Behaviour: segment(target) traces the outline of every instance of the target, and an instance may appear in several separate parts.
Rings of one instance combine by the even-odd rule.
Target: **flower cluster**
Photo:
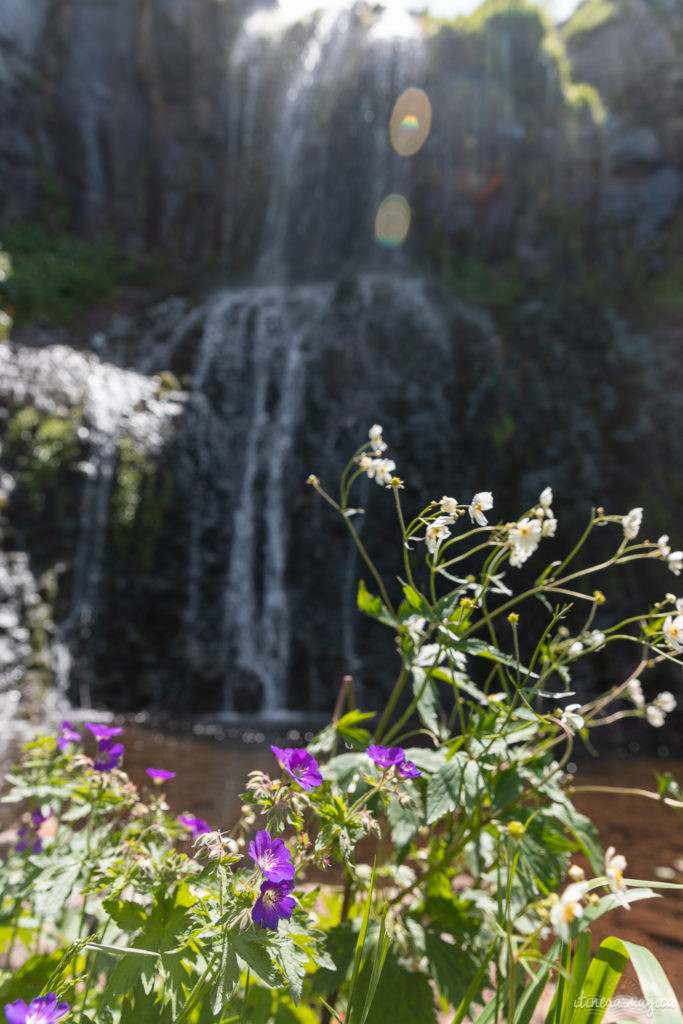
[[[360,470],[366,474],[369,479],[374,479],[380,486],[388,486],[391,482],[393,473],[396,468],[395,461],[382,457],[382,453],[388,448],[382,437],[382,426],[374,423],[368,431],[370,449],[372,454],[366,452],[360,455],[358,462]]]
[[[5,1005],[5,1015],[9,1024],[55,1024],[68,1013],[70,1006],[65,1002],[57,1003],[56,993],[49,993],[45,996],[40,996],[32,1000],[28,1005],[21,999]]]
[[[407,778],[415,778],[421,775],[420,771],[412,761],[406,759],[405,751],[399,747],[388,747],[372,744],[367,749],[367,754],[377,765],[385,771],[395,768],[400,776]]]
[[[669,542],[669,536],[665,534],[659,537],[657,544],[659,556],[667,561],[668,568],[676,576],[680,575],[683,568],[683,551],[680,550],[672,551]]]
[[[632,540],[636,538],[641,526],[643,515],[643,507],[638,507],[629,511],[622,519],[622,524],[625,540]]]
[[[86,722],[86,727],[96,739],[98,744],[98,754],[93,765],[96,770],[106,772],[118,767],[121,765],[125,747],[120,743],[114,743],[114,738],[122,733],[122,727],[110,727]]]
[[[291,853],[282,840],[277,838],[273,840],[265,829],[257,833],[255,840],[250,843],[249,854],[265,876],[265,881],[261,884],[260,893],[252,909],[252,919],[259,927],[277,930],[280,919],[289,919],[297,902],[291,895],[295,870],[291,860]]]
[[[565,944],[571,941],[570,927],[573,922],[583,916],[582,902],[592,885],[584,879],[584,871],[575,865],[568,869],[572,882],[559,897],[554,896],[550,914],[550,921],[555,933]],[[611,846],[604,853],[604,867],[606,882],[610,890],[616,897],[619,904],[629,909],[629,905],[625,896],[626,888],[623,875],[627,863],[625,856],[616,853],[615,847]]]
[[[323,782],[318,763],[304,748],[280,748],[271,744],[271,749],[281,766],[304,790],[308,791],[320,785]]]
[[[539,504],[532,515],[525,516],[509,528],[507,540],[512,549],[510,557],[510,565],[514,568],[519,568],[536,550],[542,538],[555,536],[558,520],[554,517],[552,507],[553,493],[551,488],[547,485],[539,495]]]
[[[81,738],[80,734],[74,730],[71,724],[68,720],[63,720],[61,724],[61,731],[57,741],[58,748],[63,751],[72,743],[76,743],[80,742]]]

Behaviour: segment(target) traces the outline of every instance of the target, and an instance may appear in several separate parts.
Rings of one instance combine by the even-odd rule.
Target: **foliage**
[[[453,263],[447,250],[441,278],[443,285],[460,297],[477,304],[498,308],[510,308],[522,298],[525,290],[525,284],[510,266],[498,267],[494,268],[474,258],[467,259]]]
[[[78,406],[68,411],[43,412],[34,406],[29,405],[17,410],[9,419],[4,440],[7,455],[17,466],[16,479],[25,488],[32,506],[38,513],[42,510],[47,495],[58,482],[65,466],[73,465],[81,451],[78,433],[82,420],[82,407]]]
[[[338,501],[312,476],[308,481],[344,521],[365,564],[370,585],[359,581],[358,609],[395,633],[401,668],[387,706],[379,716],[356,709],[349,679],[332,722],[304,749],[271,747],[279,772],[250,772],[239,821],[225,834],[192,815],[171,816],[160,786],[173,784],[173,771],[149,769],[154,784],[139,791],[122,770],[121,728],[88,724],[99,749],[88,757],[80,734],[65,722],[60,735],[33,740],[10,778],[9,802],[22,809],[20,830],[0,874],[0,929],[8,951],[0,978],[0,995],[16,1020],[27,1016],[29,1000],[49,999],[50,1020],[61,1019],[63,999],[75,1024],[138,1022],[288,1024],[336,1021],[340,1024],[435,1024],[437,1011],[448,1009],[453,1021],[528,1023],[546,987],[554,990],[548,1024],[599,1024],[628,957],[660,1021],[683,1022],[663,973],[647,950],[610,938],[590,959],[590,925],[609,910],[655,895],[649,883],[624,879],[625,854],[600,848],[595,828],[571,802],[578,788],[564,771],[575,743],[614,719],[641,715],[657,728],[676,701],[667,691],[646,700],[647,674],[683,656],[683,602],[667,594],[657,606],[612,623],[607,598],[595,585],[605,573],[644,559],[680,575],[683,552],[671,550],[668,537],[639,542],[642,508],[617,516],[595,509],[579,542],[530,576],[527,571],[558,531],[549,486],[517,520],[489,525],[493,494],[479,491],[465,504],[445,495],[406,520],[395,463],[387,457],[380,427],[375,425],[342,474]],[[391,491],[402,536],[400,576],[384,580],[355,526],[361,510],[349,504],[354,482],[364,475]],[[632,670],[608,692],[586,703],[573,702],[572,675],[576,661],[614,646],[632,653]],[[614,554],[597,566],[581,567],[579,556],[594,528],[615,532]],[[651,798],[681,810],[681,793],[673,779],[663,776]],[[530,644],[519,627],[537,608],[545,619],[540,635]],[[328,871],[323,887],[310,879]]]
[[[615,0],[585,0],[576,9],[566,24],[563,28],[563,34],[567,40],[589,33],[604,25],[618,13],[618,6]]]
[[[155,260],[122,251],[112,243],[95,245],[73,235],[52,231],[41,222],[24,222],[4,228],[2,237],[3,245],[11,256],[13,272],[0,285],[0,303],[11,312],[18,324],[27,323],[43,318],[53,323],[70,324],[80,312],[113,295],[121,285],[133,283],[152,284],[159,280],[159,265]]]
[[[168,468],[159,470],[152,458],[137,446],[132,438],[125,436],[119,442],[117,467],[111,502],[111,513],[110,522],[116,553],[120,563],[132,557],[136,565],[143,570],[149,570],[153,564],[162,527],[172,498],[173,480],[171,472]]]

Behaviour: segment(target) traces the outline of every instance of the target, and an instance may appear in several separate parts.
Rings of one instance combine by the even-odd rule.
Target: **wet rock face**
[[[362,3],[340,14],[321,13],[300,24],[282,26],[271,9],[246,19],[253,4],[197,0],[123,0],[119,3],[7,0],[0,15],[0,223],[40,216],[100,239],[109,233],[126,247],[159,250],[195,272],[213,261],[234,277],[256,272],[261,279],[325,277],[372,262],[378,257],[371,231],[379,202],[390,192],[405,194],[414,214],[406,258],[442,260],[444,250],[489,259],[517,258],[535,268],[560,257],[551,237],[558,213],[608,234],[626,225],[644,251],[677,210],[681,194],[681,64],[672,31],[644,0],[631,0],[605,28],[568,39],[575,80],[595,83],[609,109],[606,139],[589,106],[570,102],[558,59],[547,49],[541,17],[532,12],[497,14],[475,30],[443,29],[427,38],[416,20],[393,26],[381,12]],[[394,102],[407,86],[423,88],[432,103],[433,131],[418,156],[407,160],[388,146],[387,127]]]

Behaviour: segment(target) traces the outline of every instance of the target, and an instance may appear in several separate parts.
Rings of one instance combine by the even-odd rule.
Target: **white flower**
[[[359,466],[362,471],[367,473],[370,478],[374,477],[375,465],[376,460],[367,454],[362,454],[359,460]]]
[[[453,521],[451,517],[445,516],[438,517],[427,527],[425,535],[425,541],[428,551],[433,554],[442,540],[451,535],[449,527]]]
[[[458,505],[457,499],[451,497],[443,496],[440,502],[441,511],[444,515],[453,517],[457,515]]]
[[[550,518],[546,518],[542,524],[542,537],[551,537],[555,536],[557,525],[557,519],[551,516]]]
[[[376,482],[380,485],[388,485],[391,481],[393,472],[396,468],[396,464],[393,460],[385,459],[378,459],[377,462],[378,463],[375,475]]]
[[[469,514],[472,521],[476,521],[479,526],[486,526],[488,522],[484,512],[493,508],[493,497],[491,492],[478,492],[473,497],[469,509]]]
[[[542,533],[541,523],[536,519],[525,517],[509,530],[508,539],[513,544],[513,549],[510,559],[510,566],[518,567],[525,562],[538,546]]]
[[[577,731],[583,728],[585,723],[583,717],[577,713],[581,706],[578,702],[567,706],[563,711],[560,717],[562,722],[567,728],[572,735]]]
[[[628,696],[634,704],[635,706],[640,708],[644,707],[645,701],[641,683],[638,678],[634,678],[627,684],[626,692]]]
[[[622,518],[622,523],[625,539],[630,540],[635,539],[641,526],[643,514],[643,507],[638,507],[629,511],[627,515]]]
[[[382,432],[382,426],[378,424],[373,424],[368,433],[372,448],[377,453],[384,452],[387,448],[387,444],[383,441]]]
[[[583,908],[580,901],[585,895],[588,889],[588,882],[574,882],[568,886],[553,906],[550,913],[550,921],[557,936],[565,943],[570,943],[570,926],[573,921],[583,916]]]
[[[661,691],[656,697],[653,702],[654,706],[666,713],[672,712],[676,707],[676,700],[670,691]]]
[[[662,558],[666,558],[670,555],[671,549],[669,545],[669,535],[663,535],[658,538],[657,544],[659,551],[659,553]]]
[[[625,857],[621,854],[616,853],[615,847],[611,846],[605,852],[604,860],[605,872],[607,876],[609,886],[612,892],[619,893],[625,890],[623,875],[627,863]]]
[[[665,640],[671,648],[678,652],[683,652],[683,614],[680,614],[675,617],[669,616],[665,619],[662,629],[663,635]]]
[[[605,634],[595,628],[589,635],[588,642],[590,647],[599,650],[605,644],[606,638]]]
[[[683,568],[683,551],[678,550],[669,553],[667,557],[668,567],[671,572],[675,575],[680,575]]]
[[[578,640],[574,641],[569,648],[568,653],[572,656],[576,656],[580,654],[583,650],[583,644]]]
[[[663,710],[651,703],[646,709],[646,717],[648,721],[653,727],[658,728],[663,727],[665,720],[665,714]]]
[[[443,662],[446,657],[447,652],[443,646],[437,643],[423,645],[415,654],[412,661],[413,667],[421,667],[428,668]]]
[[[553,490],[548,486],[543,489],[540,495],[539,501],[544,509],[549,509],[552,504],[553,498]]]

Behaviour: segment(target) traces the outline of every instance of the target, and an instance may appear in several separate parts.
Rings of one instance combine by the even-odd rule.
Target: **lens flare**
[[[406,157],[416,154],[427,139],[431,126],[432,111],[430,102],[425,92],[418,88],[411,87],[405,90],[398,98],[394,106],[389,123],[389,133],[392,146],[399,155]]]
[[[410,227],[411,213],[409,203],[401,194],[391,194],[383,200],[378,209],[375,219],[375,238],[378,244],[386,248],[392,249],[401,246],[406,238]]]

